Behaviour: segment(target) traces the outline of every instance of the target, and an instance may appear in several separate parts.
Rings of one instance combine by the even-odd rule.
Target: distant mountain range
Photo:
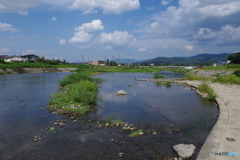
[[[126,59],[128,58],[124,59],[117,59],[119,58],[112,60],[115,61],[117,63],[126,63],[130,64],[135,63],[140,61],[133,59]],[[111,60],[110,59],[110,61],[111,61]]]
[[[144,63],[151,64],[151,63],[158,64],[162,64],[183,65],[199,65],[203,64],[214,63],[218,61],[226,61],[228,56],[233,53],[212,54],[204,53],[203,54],[199,54],[194,56],[184,57],[158,57],[153,59],[136,62],[139,64],[146,64]]]

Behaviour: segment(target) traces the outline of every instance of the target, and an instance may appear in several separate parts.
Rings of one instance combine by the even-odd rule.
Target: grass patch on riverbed
[[[154,83],[158,86],[164,85],[166,88],[170,88],[172,84],[171,81],[157,81]]]
[[[153,77],[155,79],[165,78],[164,77],[164,76],[159,74],[155,73]]]
[[[76,73],[70,75],[66,77],[61,81],[59,82],[62,87],[64,87],[64,91],[51,95],[51,97],[54,97],[49,101],[49,105],[50,109],[52,107],[58,109],[66,110],[75,111],[81,114],[85,114],[86,113],[95,106],[96,101],[99,99],[98,94],[98,88],[97,81],[99,81],[99,79],[92,78],[91,75],[94,73]]]
[[[139,131],[135,131],[128,136],[130,137],[135,137],[143,134],[143,131],[141,130],[137,130]]]
[[[204,82],[198,85],[198,89],[199,91],[207,94],[209,99],[216,99],[217,98],[217,94],[215,93],[213,89],[208,83]]]

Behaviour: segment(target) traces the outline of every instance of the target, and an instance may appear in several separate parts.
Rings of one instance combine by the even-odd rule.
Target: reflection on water
[[[176,85],[172,85],[170,89],[163,86],[156,86],[153,82],[135,81],[135,77],[145,79],[152,79],[153,73],[110,73],[96,76],[104,79],[99,90],[99,94],[103,99],[97,103],[98,109],[85,116],[80,116],[76,123],[67,116],[57,115],[53,115],[46,109],[50,94],[60,91],[57,82],[69,73],[39,73],[34,74],[0,75],[0,123],[1,127],[0,134],[0,159],[29,159],[92,159],[119,159],[119,151],[124,153],[123,159],[161,159],[178,156],[172,150],[172,146],[179,143],[192,143],[197,147],[196,152],[198,152],[206,137],[215,123],[218,110],[213,103],[199,97],[193,90]],[[145,130],[145,135],[139,137],[129,138],[130,131],[126,131],[119,128],[98,128],[98,123],[105,121],[109,117],[113,117],[113,119],[119,119],[132,124],[138,128]],[[173,78],[181,76],[180,75],[170,72],[159,73],[168,78]],[[63,127],[52,125],[55,120],[68,120]],[[117,90],[123,90],[127,92],[127,95],[122,97],[116,96]],[[55,126],[56,134],[48,133],[46,127]],[[37,142],[33,142],[34,136],[41,136],[42,140]],[[157,135],[151,135],[154,131],[158,133]],[[112,143],[110,139],[114,139],[116,143]]]

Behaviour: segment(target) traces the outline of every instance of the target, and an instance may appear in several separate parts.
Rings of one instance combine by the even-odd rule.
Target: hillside
[[[132,59],[126,59],[128,58],[124,59],[117,59],[119,58],[113,60],[117,63],[126,63],[130,64],[138,62],[138,60]],[[111,61],[111,60],[110,59],[110,61]]]
[[[194,56],[186,57],[159,57],[149,60],[141,61],[137,63],[142,64],[149,64],[153,63],[156,64],[169,65],[167,64],[176,65],[200,65],[214,63],[218,61],[225,61],[229,53],[215,54],[211,54],[206,53],[202,54],[199,54]]]

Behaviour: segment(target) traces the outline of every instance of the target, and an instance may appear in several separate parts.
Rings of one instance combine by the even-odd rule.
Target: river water
[[[173,150],[172,146],[180,143],[193,144],[197,147],[193,158],[195,158],[211,129],[216,122],[217,118],[218,110],[214,103],[200,97],[191,89],[174,84],[170,87],[162,86],[157,86],[154,82],[138,81],[134,79],[152,79],[153,73],[107,73],[96,76],[105,80],[100,83],[99,94],[101,100],[97,102],[97,109],[84,116],[76,117],[73,119],[65,115],[53,115],[47,108],[47,104],[50,94],[58,92],[59,88],[57,82],[70,73],[38,73],[34,74],[23,74],[1,75],[0,80],[0,159],[4,160],[13,159],[19,160],[42,159],[64,160],[69,159],[166,159],[171,159],[178,156]],[[144,131],[144,135],[134,138],[127,136],[133,131],[127,131],[117,127],[103,127],[99,128],[99,123],[103,123],[110,117],[115,120],[120,119]],[[167,78],[173,78],[182,76],[172,72],[161,72]],[[128,94],[123,97],[116,96],[117,90],[125,90]],[[56,121],[62,121],[66,121],[63,127],[52,124]],[[55,132],[47,132],[46,127],[55,127]],[[41,140],[34,142],[35,136],[41,137]],[[118,156],[120,152],[124,153],[123,157]]]

